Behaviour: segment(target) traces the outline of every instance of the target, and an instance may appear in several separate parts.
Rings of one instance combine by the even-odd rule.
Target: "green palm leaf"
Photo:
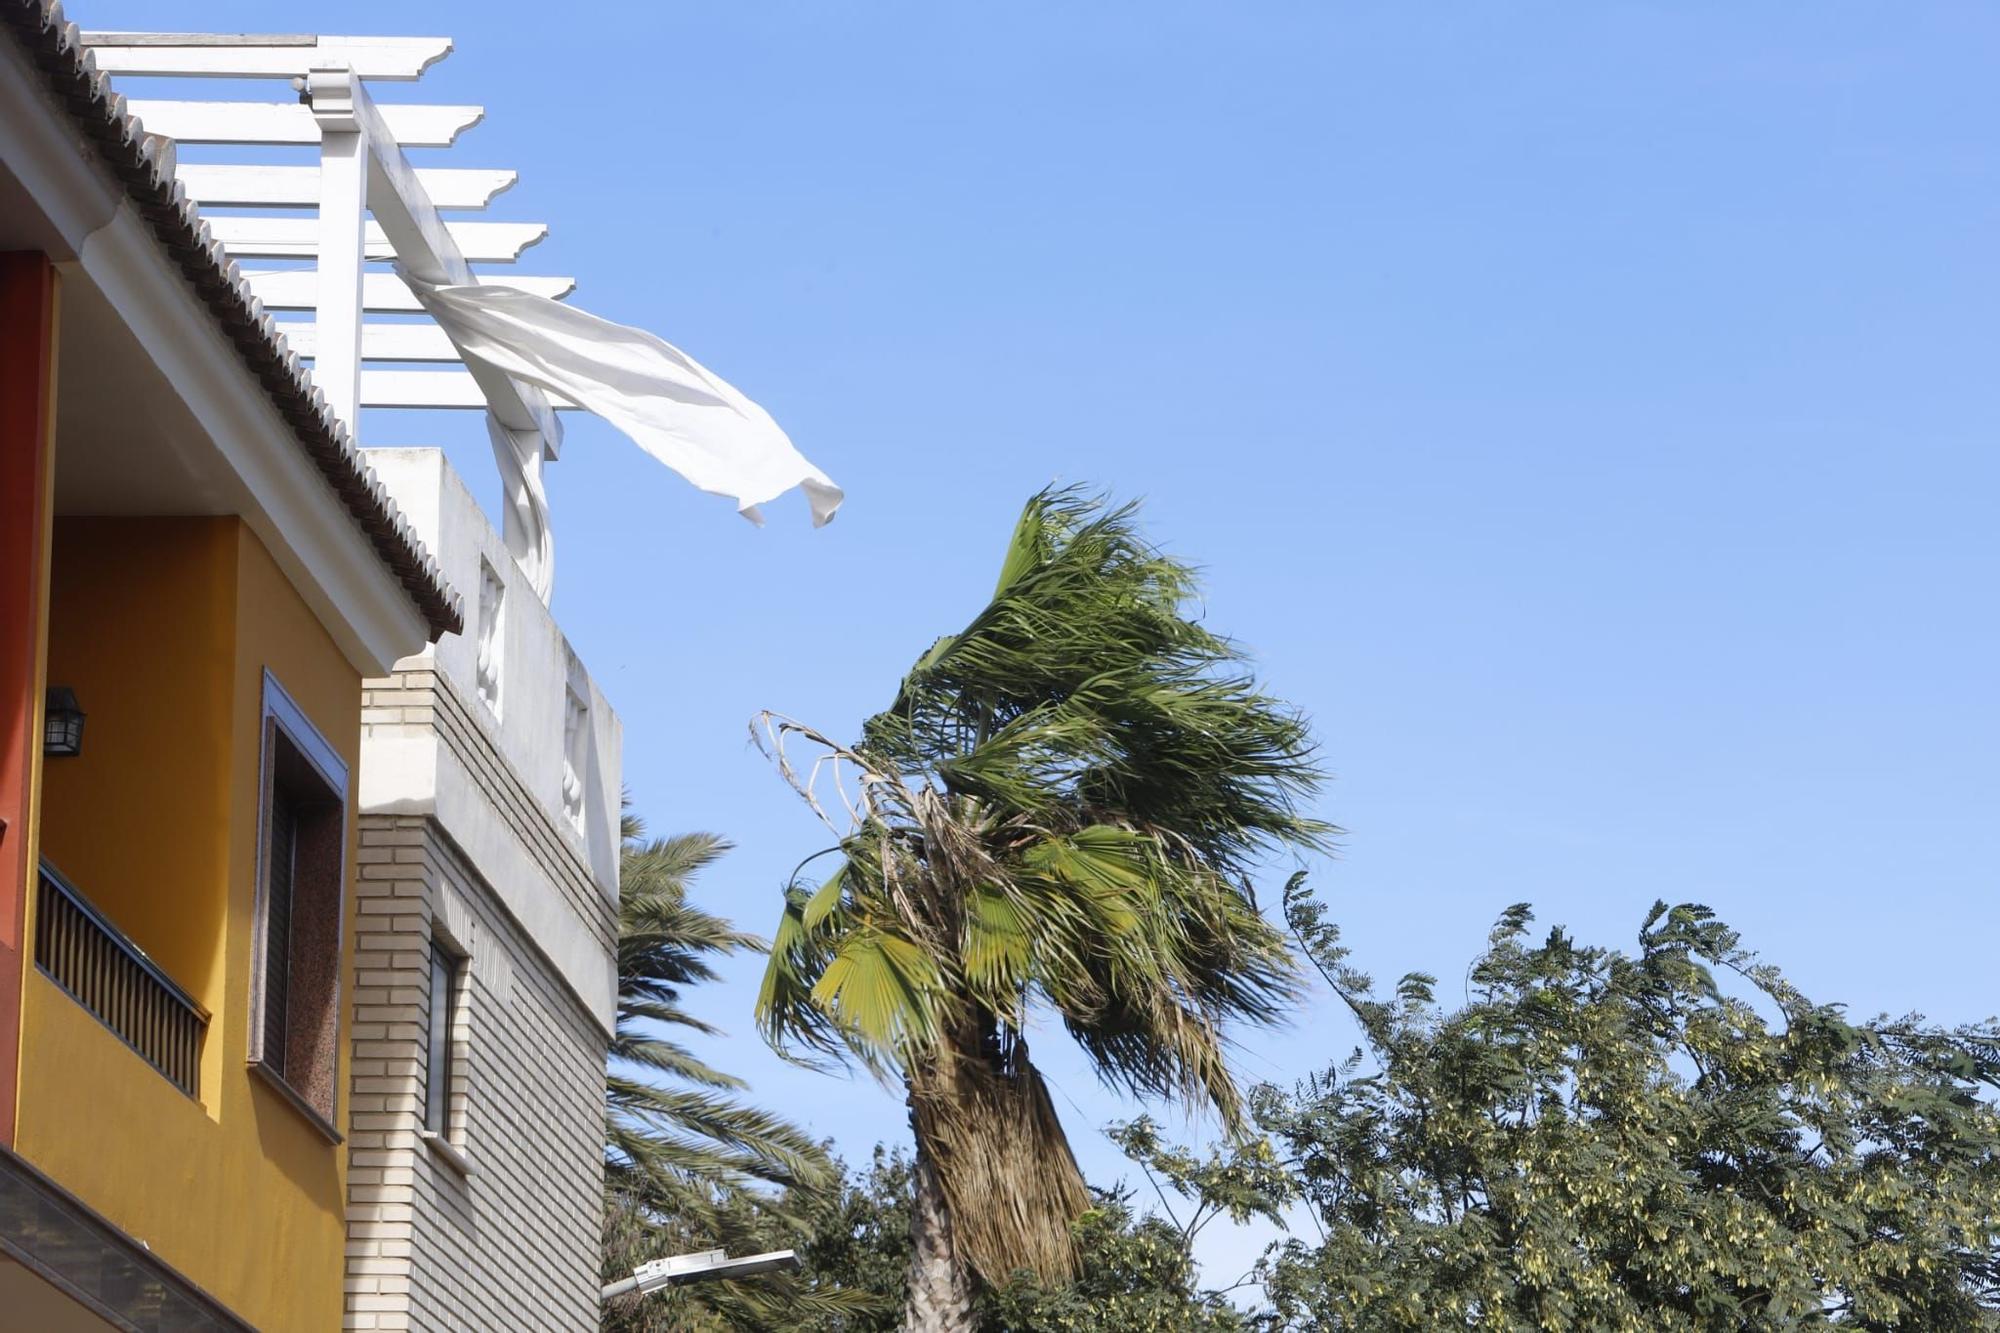
[[[627,815],[621,865],[617,1013],[608,1074],[605,1160],[607,1276],[623,1275],[651,1257],[719,1246],[737,1253],[782,1247],[803,1225],[800,1210],[838,1182],[823,1146],[786,1119],[741,1101],[742,1081],[703,1062],[669,1035],[681,1029],[716,1036],[719,1030],[692,1014],[682,1002],[687,988],[715,979],[714,960],[734,952],[763,950],[762,941],[688,902],[689,880],[729,850],[726,841],[696,833],[648,841],[638,820]],[[789,1277],[692,1289],[669,1303],[629,1302],[606,1315],[606,1328],[787,1327],[809,1312],[852,1308],[844,1294],[814,1288]],[[751,1325],[730,1322],[748,1311],[764,1322]]]
[[[759,1020],[778,1049],[806,1058],[845,1052],[909,1085],[922,1161],[935,1166],[952,1205],[954,1233],[975,1269],[997,1281],[1023,1261],[1063,1267],[1068,1224],[1084,1197],[1022,1039],[1036,1009],[1050,1010],[1113,1087],[1210,1106],[1234,1127],[1242,1102],[1226,1058],[1231,1024],[1273,1022],[1295,998],[1298,978],[1283,937],[1262,917],[1246,886],[1249,873],[1275,853],[1321,850],[1336,831],[1305,810],[1323,780],[1305,719],[1259,689],[1237,648],[1193,618],[1194,571],[1142,540],[1134,511],[1070,489],[1032,496],[1009,538],[991,600],[960,632],[937,639],[908,670],[888,708],[867,721],[852,747],[775,716],[764,721],[781,768],[820,811],[840,808],[812,785],[832,770],[859,781],[859,820],[840,834],[844,866],[815,889],[791,885],[759,999]],[[814,746],[813,778],[799,779],[785,746]]]
[[[843,937],[809,993],[811,1002],[851,1036],[888,1058],[928,1046],[936,1037],[937,969],[918,947],[907,940],[881,930],[863,927]]]

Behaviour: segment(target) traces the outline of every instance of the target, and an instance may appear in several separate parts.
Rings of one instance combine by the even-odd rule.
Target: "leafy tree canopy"
[[[1408,975],[1384,998],[1350,962],[1337,930],[1294,880],[1286,913],[1304,952],[1359,1021],[1365,1047],[1297,1089],[1259,1088],[1252,1112],[1284,1161],[1283,1179],[1262,1168],[1263,1147],[1239,1147],[1202,1162],[1131,1132],[1126,1145],[1150,1172],[1197,1199],[1255,1197],[1288,1211],[1293,1236],[1265,1257],[1263,1329],[1785,1330],[1815,1328],[1946,1331],[2000,1329],[2000,1116],[1986,1094],[2000,1083],[2000,1030],[1993,1023],[1943,1030],[1914,1017],[1855,1022],[1837,1006],[1812,1003],[1701,906],[1654,907],[1631,954],[1580,945],[1558,928],[1536,943],[1525,905],[1505,912],[1467,978],[1467,1003],[1446,1009],[1428,976]]]
[[[1559,929],[1535,940],[1525,906],[1507,911],[1467,975],[1462,1006],[1441,1005],[1431,978],[1407,975],[1385,996],[1353,965],[1336,929],[1295,880],[1284,907],[1301,950],[1358,1022],[1362,1048],[1297,1088],[1258,1087],[1250,1099],[1259,1133],[1198,1153],[1175,1146],[1145,1117],[1111,1131],[1157,1194],[1145,1216],[1126,1191],[1099,1191],[1075,1228],[1081,1278],[1044,1284],[1024,1272],[977,1292],[976,1325],[983,1333],[1355,1330],[1911,1330],[2000,1330],[2000,1116],[1987,1096],[2000,1082],[2000,1027],[1937,1028],[1915,1017],[1860,1022],[1803,996],[1701,906],[1655,907],[1631,952],[1581,946]],[[812,1284],[858,1303],[782,1325],[817,1333],[885,1333],[898,1327],[910,1260],[911,1159],[878,1150],[873,1164],[799,1209],[790,1226]],[[1279,1219],[1291,1233],[1232,1287],[1202,1290],[1190,1246],[1216,1220]],[[1230,1298],[1261,1285],[1259,1308],[1239,1312]]]
[[[985,1333],[1237,1333],[1248,1325],[1222,1294],[1199,1290],[1184,1230],[1156,1216],[1141,1216],[1121,1192],[1093,1191],[1093,1202],[1074,1226],[1082,1273],[1074,1283],[1042,1283],[1026,1270],[978,1292],[974,1325]],[[816,1210],[810,1239],[800,1248],[806,1276],[875,1297],[875,1308],[865,1313],[841,1313],[796,1324],[801,1333],[892,1333],[902,1327],[903,1294],[909,1276],[914,1179],[910,1156],[878,1149],[867,1169],[850,1172],[839,1200]]]

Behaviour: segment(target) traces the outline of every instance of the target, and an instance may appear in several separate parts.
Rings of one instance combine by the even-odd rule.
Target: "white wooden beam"
[[[315,309],[318,297],[318,273],[312,269],[254,270],[244,272],[253,293],[271,310]],[[371,312],[416,313],[423,309],[407,286],[393,273],[367,273],[362,280],[362,309]],[[575,290],[574,277],[516,276],[481,276],[471,280],[488,285],[509,287],[560,300]]]
[[[320,173],[318,167],[221,164],[180,164],[176,177],[199,206],[289,207],[316,207],[320,202]],[[511,170],[449,168],[420,170],[414,173],[435,208],[473,210],[485,208],[490,200],[516,183],[519,174]]]
[[[140,119],[147,131],[183,142],[213,144],[318,144],[321,135],[309,108],[295,102],[198,101],[130,99],[126,110]],[[478,124],[484,116],[484,107],[399,104],[380,107],[384,120],[400,144],[406,147],[450,147],[460,133]]]
[[[209,214],[205,218],[213,235],[235,257],[292,258],[312,259],[318,255],[318,224],[309,218]],[[466,260],[475,263],[514,263],[524,250],[546,238],[550,228],[544,223],[452,222],[446,226]],[[365,237],[366,256],[372,260],[388,260],[396,253],[378,223],[368,222]]]
[[[360,78],[347,69],[319,69],[308,76],[307,95],[323,131],[352,126],[370,143],[370,208],[399,257],[412,273],[434,283],[467,284],[477,281],[437,211],[427,172],[415,170],[395,143]],[[557,458],[563,432],[541,391],[474,360],[468,370],[484,391],[493,423],[524,446],[538,446],[542,458]],[[539,550],[538,573],[545,585],[549,555],[545,521],[532,541]],[[516,532],[509,549],[526,544],[529,535]]]
[[[461,354],[441,328],[427,321],[422,323],[395,323],[369,322],[362,325],[360,354],[363,361],[461,363]],[[302,357],[314,357],[318,344],[317,329],[311,321],[279,321],[277,327],[286,338],[290,349]]]
[[[314,364],[314,382],[348,427],[350,435],[359,443],[359,381],[364,272],[363,242],[369,180],[366,146],[354,135],[332,135],[321,144],[317,173],[321,206],[317,219],[320,236],[318,264],[314,274],[315,318],[322,355]]]
[[[469,371],[407,370],[382,370],[369,368],[361,372],[361,402],[364,407],[418,409],[487,410],[491,405],[484,390]],[[550,394],[546,400],[552,409],[573,410],[576,404]]]
[[[196,76],[294,78],[307,76],[312,69],[346,64],[360,77],[388,81],[412,81],[453,49],[449,37],[400,37],[87,32],[82,35],[100,71],[116,75]]]

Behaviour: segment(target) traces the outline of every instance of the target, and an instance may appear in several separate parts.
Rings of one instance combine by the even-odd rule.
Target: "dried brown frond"
[[[1016,1073],[1003,1073],[979,1055],[949,1050],[926,1068],[911,1071],[910,1098],[920,1144],[924,1144],[949,1201],[954,1242],[963,1257],[987,1283],[1002,1285],[1017,1271],[1027,1269],[1049,1284],[1074,1280],[1077,1262],[1071,1224],[1090,1206],[1090,1198],[1040,1074],[1027,1059],[1024,1043],[1013,1062]]]

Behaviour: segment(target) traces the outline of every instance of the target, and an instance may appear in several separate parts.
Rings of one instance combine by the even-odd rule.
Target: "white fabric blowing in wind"
[[[797,486],[806,492],[816,527],[828,523],[843,500],[842,490],[801,455],[767,411],[674,346],[643,330],[616,324],[559,302],[508,287],[431,284],[398,266],[398,272],[464,356],[571,401],[616,426],[640,447],[702,491],[734,498],[745,518],[762,525],[758,506]]]

